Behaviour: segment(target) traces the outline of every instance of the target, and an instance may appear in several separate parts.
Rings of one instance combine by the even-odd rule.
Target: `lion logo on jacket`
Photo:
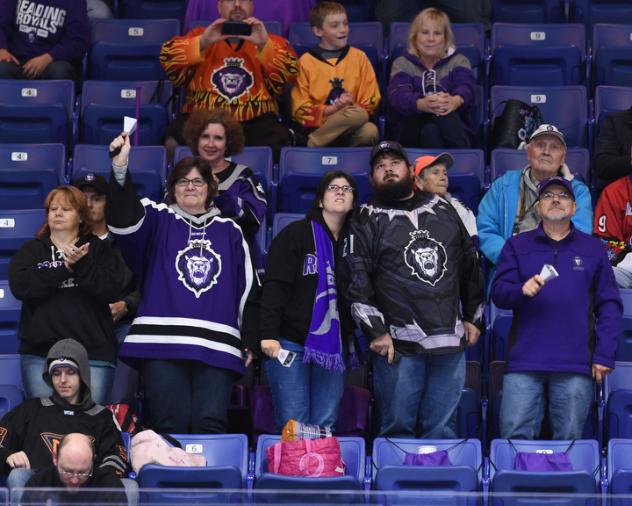
[[[237,100],[253,86],[254,80],[252,73],[243,67],[244,63],[244,59],[235,57],[233,58],[229,57],[224,59],[224,66],[214,71],[211,76],[211,82],[216,91],[230,103]]]
[[[411,274],[415,276],[420,280],[433,286],[442,278],[446,270],[447,255],[445,249],[442,244],[430,237],[428,231],[424,230],[410,232],[411,240],[404,249],[405,263],[412,270]]]
[[[191,241],[185,249],[179,251],[175,261],[178,274],[178,280],[181,281],[186,288],[195,294],[196,298],[216,284],[221,271],[221,258],[211,247],[211,242],[207,240],[199,240],[197,241]]]

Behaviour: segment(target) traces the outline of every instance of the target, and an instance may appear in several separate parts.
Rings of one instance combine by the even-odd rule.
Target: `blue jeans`
[[[332,427],[337,419],[339,406],[344,389],[345,374],[341,372],[331,371],[314,364],[307,364],[303,362],[304,354],[304,347],[291,341],[279,339],[282,348],[296,353],[296,357],[290,367],[283,367],[277,359],[266,359],[264,366],[268,382],[271,390],[274,406],[276,427],[279,433],[288,420],[294,419],[300,422],[328,427]]]
[[[52,389],[43,380],[42,375],[46,358],[33,355],[22,354],[20,357],[20,363],[24,390],[26,398],[41,397],[46,397],[52,395]],[[114,381],[115,369],[113,366],[98,366],[90,365],[91,387],[91,398],[98,404],[106,404],[109,400],[109,395]]]
[[[500,410],[500,437],[533,440],[539,436],[545,408],[545,398],[548,398],[548,410],[553,439],[558,440],[578,439],[582,437],[584,425],[594,397],[594,386],[592,378],[586,375],[563,373],[507,373],[503,380],[503,393]]]
[[[146,426],[158,432],[171,433],[214,434],[225,433],[227,429],[227,416],[232,386],[238,375],[233,371],[211,366],[203,362],[191,360],[145,360],[143,364],[143,372],[145,384],[145,418]]]
[[[455,438],[454,418],[460,399],[465,380],[465,353],[461,352],[436,355],[427,354],[410,356],[399,356],[398,360],[389,365],[386,358],[372,353],[374,391],[380,416],[379,436],[394,436],[412,438]]]

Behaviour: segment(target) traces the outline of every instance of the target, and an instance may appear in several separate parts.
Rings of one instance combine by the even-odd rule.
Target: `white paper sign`
[[[126,132],[130,135],[133,133],[136,128],[137,123],[136,119],[131,117],[125,116],[124,119],[124,124],[123,131]]]
[[[559,275],[555,268],[552,265],[548,264],[544,264],[540,273],[540,275],[544,282],[545,283],[549,281],[558,277],[559,277]]]

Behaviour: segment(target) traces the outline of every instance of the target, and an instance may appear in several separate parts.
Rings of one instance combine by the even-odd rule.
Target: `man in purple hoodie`
[[[90,44],[90,27],[87,15],[86,0],[0,0],[0,79],[62,79],[77,80],[81,75],[81,62]]]
[[[502,438],[536,439],[540,432],[547,397],[549,418],[554,439],[568,440],[581,438],[585,421],[588,415],[594,392],[593,379],[599,383],[614,368],[617,339],[621,327],[622,303],[610,264],[600,240],[577,230],[570,221],[576,210],[575,197],[571,182],[561,177],[552,177],[539,183],[537,210],[543,220],[537,228],[508,239],[501,253],[492,290],[492,300],[498,307],[514,310],[509,339],[510,349],[507,370],[503,383],[503,396],[500,412],[500,430]]]

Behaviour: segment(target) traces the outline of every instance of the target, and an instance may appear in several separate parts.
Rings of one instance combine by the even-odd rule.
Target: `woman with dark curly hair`
[[[257,268],[263,267],[260,253],[255,238],[257,232],[266,213],[267,203],[265,192],[249,167],[225,159],[243,150],[244,144],[244,136],[241,124],[235,120],[230,112],[223,110],[197,110],[192,112],[184,126],[183,135],[193,153],[209,163],[218,184],[218,195],[212,200],[223,216],[232,218],[240,225],[253,252],[253,259]]]
[[[114,332],[114,325],[109,304],[115,301],[123,285],[124,265],[108,244],[92,234],[92,226],[86,197],[81,190],[71,186],[61,186],[51,190],[43,203],[48,217],[33,239],[25,243],[12,258],[9,267],[9,285],[14,296],[22,301],[19,335],[20,341],[20,358],[24,388],[27,398],[51,396],[52,389],[42,379],[42,370],[48,350],[61,339],[72,338],[82,344],[89,352],[92,381],[92,395],[97,403],[106,403],[112,385],[118,344]]]

